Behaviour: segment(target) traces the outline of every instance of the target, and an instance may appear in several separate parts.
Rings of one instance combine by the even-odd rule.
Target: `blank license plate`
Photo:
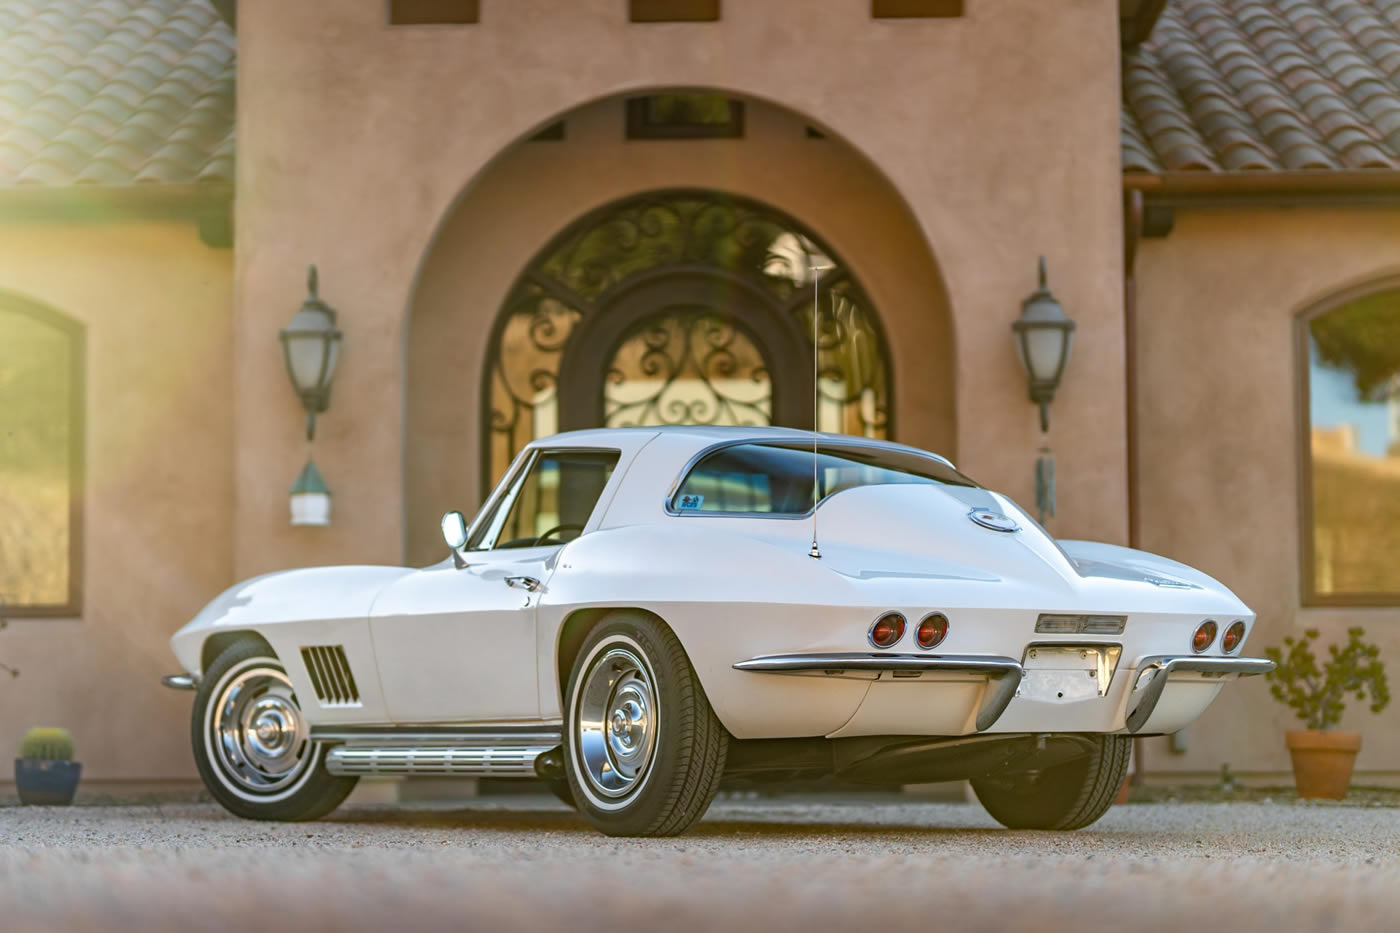
[[[1053,702],[1069,702],[1100,697],[1106,692],[1121,650],[1118,646],[1054,646],[1039,645],[1028,648],[1022,663],[1024,672],[1017,696],[1028,699]]]

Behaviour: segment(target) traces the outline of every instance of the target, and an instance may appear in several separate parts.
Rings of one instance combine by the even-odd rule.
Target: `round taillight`
[[[891,612],[883,615],[874,622],[869,631],[869,642],[877,648],[886,649],[892,647],[903,637],[905,631],[906,623],[904,616],[897,612]]]
[[[916,641],[919,647],[926,650],[934,648],[943,641],[947,634],[949,625],[948,619],[943,614],[935,612],[930,614],[922,619],[916,631]]]
[[[1207,650],[1214,641],[1217,631],[1217,624],[1212,620],[1206,620],[1195,630],[1192,641],[1192,648],[1197,653],[1201,653]]]
[[[1221,640],[1222,650],[1227,653],[1232,652],[1240,646],[1244,638],[1246,626],[1243,620],[1237,620],[1226,629]]]

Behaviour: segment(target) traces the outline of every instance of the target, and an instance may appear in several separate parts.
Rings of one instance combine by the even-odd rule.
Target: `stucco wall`
[[[380,4],[338,0],[303,5],[247,0],[240,5],[239,116],[235,362],[237,526],[234,565],[239,576],[300,563],[402,560],[404,531],[403,468],[405,334],[419,265],[455,201],[511,143],[584,103],[636,89],[680,86],[716,88],[774,102],[847,141],[868,158],[910,208],[946,282],[956,353],[958,458],[974,475],[1027,501],[1038,430],[1008,333],[1022,299],[1034,286],[1035,257],[1049,254],[1052,287],[1079,323],[1077,357],[1056,404],[1054,437],[1060,456],[1061,533],[1117,541],[1125,538],[1124,421],[1122,349],[1116,5],[1109,0],[1017,0],[971,5],[964,19],[873,22],[864,3],[826,4],[820,17],[802,0],[727,4],[719,24],[630,25],[615,0],[492,4],[480,26],[390,29]],[[286,390],[275,336],[300,298],[305,265],[320,264],[324,297],[339,308],[346,341],[332,409],[319,423],[315,455],[336,497],[331,529],[291,529],[286,520],[285,487],[304,459],[296,402]],[[896,411],[900,434],[911,429],[911,412]],[[830,238],[856,233],[822,228]]]
[[[231,581],[233,531],[231,309],[232,253],[203,246],[192,224],[131,224],[47,225],[0,225],[0,288],[43,303],[81,322],[86,328],[86,488],[83,539],[83,613],[78,619],[14,619],[0,638],[0,659],[22,671],[20,679],[0,678],[0,755],[8,756],[30,725],[57,725],[72,729],[87,779],[144,781],[194,777],[188,729],[190,695],[161,689],[158,678],[175,667],[166,642],[170,634]]]
[[[1144,241],[1138,261],[1139,399],[1142,546],[1201,568],[1234,589],[1260,616],[1244,650],[1255,656],[1287,635],[1315,626],[1329,637],[1344,637],[1347,627],[1360,624],[1380,646],[1394,674],[1400,664],[1400,609],[1302,608],[1300,594],[1300,552],[1297,371],[1294,343],[1298,314],[1337,291],[1400,271],[1400,211],[1291,209],[1285,210],[1179,211],[1174,231],[1165,239]],[[1290,767],[1281,732],[1297,726],[1290,713],[1271,699],[1261,678],[1227,689],[1202,719],[1188,729],[1189,750],[1184,756],[1168,752],[1166,740],[1151,740],[1147,768],[1218,773],[1223,762],[1236,771],[1287,772]],[[1400,778],[1400,705],[1376,717],[1352,700],[1342,726],[1365,734],[1357,769]]]

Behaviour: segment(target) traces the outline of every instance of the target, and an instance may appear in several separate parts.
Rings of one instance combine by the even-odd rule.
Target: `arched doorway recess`
[[[862,392],[863,417],[846,422],[822,418],[822,426],[892,437],[956,457],[956,391],[953,319],[941,268],[909,206],[887,177],[855,147],[833,134],[813,135],[809,117],[757,100],[745,99],[744,136],[719,139],[635,140],[627,136],[624,99],[612,96],[561,114],[563,136],[521,140],[466,183],[424,254],[403,324],[405,561],[422,565],[442,558],[438,519],[447,507],[472,511],[493,482],[491,439],[493,365],[501,346],[540,355],[545,362],[512,375],[512,389],[533,407],[537,391],[557,392],[565,356],[591,341],[593,388],[564,390],[565,402],[592,401],[591,424],[604,423],[603,401],[618,418],[647,408],[638,381],[607,382],[615,357],[624,372],[641,364],[648,338],[673,350],[727,343],[734,357],[720,377],[733,406],[725,418],[759,417],[803,427],[811,424],[810,284],[782,283],[778,258],[769,272],[767,252],[780,233],[794,233],[786,248],[827,255],[853,276],[843,285],[830,269],[821,278],[867,314],[874,339],[861,347],[884,361],[884,395]],[[732,209],[714,214],[736,218],[747,209],[770,220],[761,266],[732,276],[733,263],[665,262],[650,250],[672,240],[641,237],[635,274],[588,285],[594,311],[604,304],[611,312],[585,328],[564,295],[543,315],[528,287],[555,289],[558,276],[531,277],[531,270],[599,220],[636,208],[649,198],[687,194],[718,198]],[[673,315],[648,319],[647,311],[659,311],[645,265],[662,281],[678,287],[683,270],[696,273],[701,303],[664,298]],[[521,413],[515,429],[540,434],[575,423],[558,406]],[[801,366],[786,366],[780,329],[798,333]],[[796,303],[785,321],[772,307],[786,293]],[[665,211],[637,217],[640,223],[665,227]],[[626,235],[624,223],[605,227],[595,238]],[[720,322],[701,312],[717,306],[733,312]],[[598,274],[598,264],[576,263],[577,275]],[[742,226],[736,239],[756,238],[752,225]],[[502,429],[516,413],[499,405]],[[699,370],[693,359],[679,374],[693,378]],[[803,380],[801,391],[783,386],[795,376]]]
[[[664,424],[812,425],[813,275],[822,273],[817,334],[818,370],[817,427],[829,431],[885,438],[890,428],[890,366],[872,303],[854,275],[813,232],[771,206],[720,192],[689,189],[648,192],[606,206],[574,222],[531,261],[507,299],[491,339],[483,389],[483,479],[493,483],[525,443],[558,430]]]

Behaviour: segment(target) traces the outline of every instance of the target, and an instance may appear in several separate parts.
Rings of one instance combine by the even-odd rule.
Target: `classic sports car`
[[[197,690],[192,719],[193,752],[208,790],[228,809],[247,818],[314,819],[337,807],[361,775],[537,776],[609,835],[664,835],[682,832],[704,814],[725,775],[778,780],[825,775],[880,784],[968,779],[988,811],[1007,827],[1072,829],[1092,823],[1107,809],[1124,779],[1132,737],[1177,731],[1202,713],[1229,679],[1269,671],[1272,662],[1238,656],[1255,616],[1227,588],[1186,565],[1124,547],[1054,539],[1008,498],[979,486],[938,455],[891,443],[782,429],[677,427],[598,430],[557,435],[527,446],[471,524],[455,511],[442,519],[449,557],[426,569],[362,566],[303,569],[261,576],[228,589],[171,638],[185,673],[166,678],[167,685]]]

